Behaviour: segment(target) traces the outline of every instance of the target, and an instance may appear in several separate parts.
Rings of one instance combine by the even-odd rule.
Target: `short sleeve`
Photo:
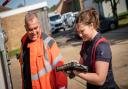
[[[109,61],[112,59],[112,55],[110,46],[108,42],[102,42],[97,46],[96,51],[96,60],[101,61],[111,62]]]

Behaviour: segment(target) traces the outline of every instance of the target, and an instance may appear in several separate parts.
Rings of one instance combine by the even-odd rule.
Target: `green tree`
[[[94,0],[94,2],[98,3],[102,3],[103,1],[108,2],[112,3],[111,4],[111,6],[114,19],[115,18],[118,20],[117,8],[117,4],[118,4],[120,0]]]
[[[49,12],[52,12],[56,10],[56,5],[53,5],[50,9],[49,7]]]

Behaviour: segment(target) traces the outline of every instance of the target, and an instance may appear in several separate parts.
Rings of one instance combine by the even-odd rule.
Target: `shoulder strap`
[[[47,46],[51,48],[51,47],[53,44],[54,42],[55,44],[55,40],[54,39],[43,32],[42,33],[42,39],[43,37],[45,47],[47,47]]]
[[[93,70],[94,73],[95,71],[95,66],[96,54],[96,47],[100,44],[98,43],[105,42],[109,42],[106,40],[107,39],[103,37],[101,38],[97,41],[96,42],[92,49],[91,58],[91,63]]]
[[[45,60],[44,61],[45,68],[46,72],[48,72],[52,70],[53,68],[49,62],[49,59],[48,54],[46,48],[47,50],[47,47],[51,48],[51,47],[55,41],[53,39],[43,32],[42,34],[42,38],[44,43],[44,48],[43,46],[44,50],[43,48]]]

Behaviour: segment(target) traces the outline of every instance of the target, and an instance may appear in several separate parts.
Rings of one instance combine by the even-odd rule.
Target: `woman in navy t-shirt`
[[[74,74],[79,77],[87,81],[87,89],[119,89],[119,88],[115,82],[114,79],[112,69],[112,56],[111,49],[109,43],[105,38],[101,36],[101,34],[97,32],[97,30],[99,27],[99,17],[95,9],[91,8],[90,9],[83,11],[82,11],[77,19],[76,24],[77,31],[79,35],[83,40],[82,49],[81,47],[80,55],[81,57],[79,63],[84,65],[88,66],[88,71],[87,73],[83,73],[76,71],[74,71]]]

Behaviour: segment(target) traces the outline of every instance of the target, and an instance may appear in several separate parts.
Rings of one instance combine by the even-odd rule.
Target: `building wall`
[[[57,3],[57,7],[55,11],[55,12],[62,13],[63,0],[60,0],[58,4]]]
[[[107,2],[99,3],[99,6],[98,4],[93,2],[93,0],[84,0],[84,4],[83,2],[84,6],[84,9],[91,8],[89,7],[94,7],[99,13],[101,15],[106,17],[113,16],[110,2],[105,3]],[[124,0],[120,0],[117,6],[117,13],[119,14],[123,12],[126,12],[127,10],[126,1]]]
[[[85,10],[92,7],[93,8],[95,8],[99,13],[98,5],[95,3],[93,3],[93,0],[84,0],[84,1],[83,5],[84,3],[83,7],[84,5],[84,10]]]
[[[105,3],[105,2],[102,3],[104,15],[106,17],[113,16],[110,2]],[[125,0],[120,0],[118,4],[117,5],[117,13],[119,14],[123,12],[126,12],[127,10],[127,8]]]
[[[20,48],[21,42],[21,38],[25,33],[26,31],[24,27],[24,18],[26,13],[23,13],[19,14],[7,17],[2,19],[2,27],[4,30],[8,38],[8,40],[6,44],[8,49],[8,51],[10,51],[14,50],[18,48]],[[43,28],[42,30],[48,34],[50,35],[50,30],[47,13],[47,9],[45,10],[41,11],[43,12],[39,11],[35,12],[38,14],[41,24],[42,28]]]
[[[20,40],[23,35],[25,32],[24,23],[24,19],[25,13],[21,13],[23,14],[20,14],[8,17],[2,19],[2,27],[4,31],[5,31],[8,38],[8,40],[6,44],[8,49],[8,51],[10,51],[14,50],[18,48],[20,48],[20,44],[21,44]]]
[[[68,12],[70,12],[73,11],[71,12],[80,11],[81,8],[80,4],[80,0],[66,0],[68,1],[64,0],[60,0],[60,1],[57,6],[56,11],[57,12],[61,13],[62,14]]]

